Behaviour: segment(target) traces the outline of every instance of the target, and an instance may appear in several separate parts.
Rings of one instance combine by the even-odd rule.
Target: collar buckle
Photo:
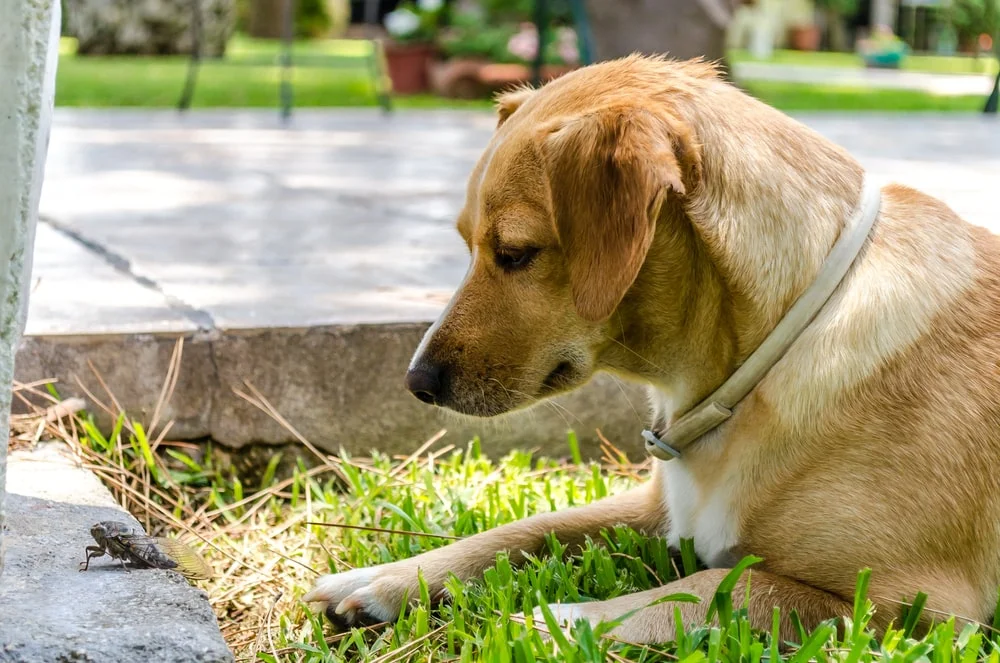
[[[674,458],[679,458],[681,454],[679,450],[662,441],[655,433],[648,429],[642,431],[642,436],[646,442],[645,446],[647,453],[661,460],[670,460]]]

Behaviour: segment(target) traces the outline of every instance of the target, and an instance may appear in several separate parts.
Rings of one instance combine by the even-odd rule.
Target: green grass
[[[71,107],[129,107],[168,108],[176,106],[187,75],[189,59],[185,57],[76,57],[74,40],[63,38],[56,84],[56,105]],[[296,64],[293,72],[294,104],[298,107],[350,107],[375,105],[375,93],[367,65],[372,47],[365,41],[297,41],[292,48]],[[200,108],[278,107],[280,74],[278,42],[237,37],[231,41],[224,59],[202,61],[192,107]],[[394,98],[397,106],[404,108],[490,108],[490,101],[443,100],[429,95]]]
[[[986,55],[979,57],[957,55],[949,56],[915,54],[905,57],[901,69],[905,71],[948,74],[987,74],[996,75],[998,66],[997,58]],[[768,63],[818,67],[848,68],[859,69],[865,67],[860,55],[853,53],[825,52],[807,52],[788,50],[776,50]],[[747,50],[733,50],[728,53],[729,60],[734,63],[756,61]]]
[[[142,522],[150,534],[179,536],[201,551],[214,569],[214,578],[202,582],[226,640],[239,661],[317,663],[356,661],[371,663],[587,663],[591,662],[774,663],[789,662],[1000,663],[1000,605],[991,625],[964,622],[924,609],[926,596],[919,594],[881,637],[869,627],[875,609],[868,597],[869,571],[859,568],[852,616],[823,622],[807,632],[792,613],[787,616],[798,626],[796,637],[783,641],[776,635],[782,614],[775,609],[772,629],[751,628],[742,594],[733,590],[742,565],[756,563],[748,557],[704,601],[710,602],[711,622],[682,624],[665,642],[645,646],[610,638],[608,624],[577,623],[566,633],[545,623],[552,637],[545,637],[530,617],[522,623],[510,617],[551,603],[603,600],[655,587],[699,570],[692,542],[682,540],[681,551],[672,551],[663,538],[643,536],[625,527],[607,531],[574,552],[549,537],[547,550],[515,568],[502,553],[478,580],[446,583],[451,600],[433,604],[425,586],[396,622],[338,632],[300,600],[319,575],[399,560],[531,515],[595,501],[637,485],[648,469],[606,444],[601,462],[586,461],[572,432],[562,459],[541,458],[520,450],[492,460],[483,451],[489,444],[434,438],[402,457],[327,455],[300,437],[291,460],[274,453],[254,474],[240,473],[230,453],[214,453],[211,446],[168,440],[172,422],[160,419],[180,370],[183,340],[177,341],[159,402],[145,424],[128,417],[101,377],[104,396],[87,393],[91,406],[106,413],[115,424],[106,435],[87,411],[53,421],[50,415],[60,398],[54,385],[18,385],[17,394],[30,414],[13,417],[16,444],[32,444],[42,437],[61,441],[105,482],[118,501]],[[236,393],[295,433],[263,395],[247,381]]]
[[[985,104],[985,96],[944,96],[909,90],[873,90],[836,85],[805,84],[765,81],[753,81],[742,84],[746,91],[774,107],[786,112],[801,111],[921,112],[981,112]]]
[[[509,617],[548,603],[602,600],[654,587],[698,570],[690,541],[678,553],[669,549],[664,538],[646,537],[624,527],[609,531],[571,555],[551,537],[547,551],[515,569],[503,553],[478,581],[447,583],[451,601],[433,605],[425,586],[397,622],[336,633],[323,616],[312,612],[299,599],[320,574],[403,559],[532,514],[590,502],[636,485],[641,468],[610,448],[602,463],[582,461],[571,434],[565,461],[540,458],[516,451],[494,462],[484,455],[478,439],[463,449],[428,444],[405,458],[328,456],[314,450],[311,467],[297,460],[289,478],[279,476],[280,457],[274,457],[257,479],[242,478],[215,456],[191,445],[166,443],[154,422],[146,429],[119,413],[113,434],[105,437],[86,415],[78,418],[73,434],[60,427],[63,437],[154,533],[189,533],[217,572],[205,586],[227,640],[240,661],[321,663],[343,661],[435,663],[485,661],[501,663],[631,661],[649,663],[857,661],[1000,663],[1000,639],[994,625],[956,623],[956,619],[924,614],[920,596],[898,624],[878,638],[868,626],[874,610],[867,596],[868,572],[860,569],[854,613],[850,619],[830,620],[788,641],[778,640],[775,629],[751,629],[741,594],[731,591],[739,571],[730,574],[710,600],[716,621],[683,625],[668,642],[639,646],[606,635],[611,626],[577,623],[566,633],[542,624],[554,637],[546,637],[529,618],[523,624]],[[265,410],[271,407],[250,385],[246,398]]]
[[[77,58],[73,40],[63,39],[56,88],[56,105],[74,107],[131,107],[168,108],[176,106],[187,73],[188,59],[181,57],[147,58],[133,57]],[[376,100],[366,61],[371,49],[365,41],[329,41],[297,42],[293,48],[297,65],[293,72],[295,107],[342,107],[373,106]],[[235,37],[230,44],[225,60],[203,62],[192,106],[200,108],[278,107],[281,70],[278,63],[279,46],[276,42]],[[985,100],[980,97],[946,97],[908,90],[870,90],[815,84],[752,82],[745,87],[762,100],[784,111],[946,111],[975,112],[981,110]],[[472,101],[446,100],[429,95],[395,98],[394,103],[401,108],[451,108],[490,109],[490,100]],[[846,54],[795,54],[796,61],[833,64],[854,57]],[[936,68],[953,59],[962,66],[969,64],[960,58],[930,58]],[[792,56],[780,50],[775,59],[780,62]]]

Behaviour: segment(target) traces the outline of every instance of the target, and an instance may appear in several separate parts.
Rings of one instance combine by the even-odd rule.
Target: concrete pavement
[[[182,373],[168,417],[177,419],[173,434],[186,437],[210,436],[233,445],[290,440],[289,434],[232,393],[232,388],[249,379],[312,441],[327,448],[408,450],[443,426],[453,431],[448,441],[462,444],[474,433],[484,433],[495,453],[526,444],[562,452],[566,427],[575,427],[592,450],[597,426],[626,448],[637,451],[646,402],[636,390],[608,379],[563,401],[564,411],[546,408],[496,424],[448,420],[403,392],[401,381],[410,353],[465,272],[468,256],[452,225],[463,198],[466,177],[495,125],[492,114],[473,112],[405,112],[388,119],[370,110],[297,111],[290,128],[282,128],[274,111],[203,112],[63,111],[57,112],[42,202],[26,343],[17,361],[21,378],[59,377],[71,394],[74,375],[96,387],[86,362],[93,362],[133,413],[151,412],[176,336],[188,338]],[[878,180],[909,184],[941,198],[971,222],[1000,230],[1000,125],[994,117],[910,115],[803,115],[800,119],[853,152]]]

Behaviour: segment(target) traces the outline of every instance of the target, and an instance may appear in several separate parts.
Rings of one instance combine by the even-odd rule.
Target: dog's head
[[[614,85],[583,69],[538,91],[521,90],[503,95],[498,101],[499,121],[495,136],[469,178],[466,202],[456,224],[472,255],[469,271],[444,313],[427,333],[411,363],[406,379],[407,388],[423,401],[469,415],[492,416],[532,404],[541,399],[583,385],[604,362],[602,356],[623,323],[618,310],[645,263],[664,207],[685,194],[697,163],[683,125],[625,93],[593,93],[592,85]]]

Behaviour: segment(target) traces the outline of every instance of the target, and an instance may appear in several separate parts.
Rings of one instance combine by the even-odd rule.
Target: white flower
[[[420,17],[409,9],[401,8],[388,13],[385,17],[384,23],[387,30],[393,37],[405,37],[410,35],[417,31],[420,25]]]
[[[417,0],[417,5],[421,11],[428,12],[435,12],[443,8],[444,0]]]

